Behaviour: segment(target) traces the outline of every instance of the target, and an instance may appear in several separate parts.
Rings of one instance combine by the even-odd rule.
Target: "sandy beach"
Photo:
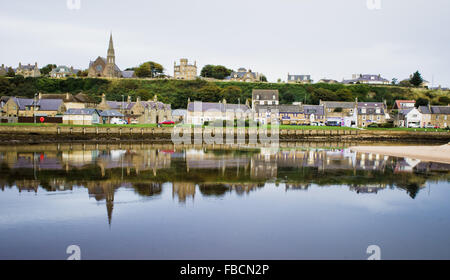
[[[450,164],[450,143],[445,145],[439,146],[357,146],[349,148],[353,151],[365,153],[372,153],[390,156],[402,157],[406,157],[416,159],[423,161],[428,161],[435,162],[446,163]]]

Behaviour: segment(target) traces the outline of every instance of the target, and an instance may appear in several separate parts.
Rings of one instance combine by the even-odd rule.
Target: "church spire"
[[[110,35],[110,36],[108,52],[107,53],[107,63],[114,64],[115,64],[115,53],[113,44],[113,40],[112,31]]]

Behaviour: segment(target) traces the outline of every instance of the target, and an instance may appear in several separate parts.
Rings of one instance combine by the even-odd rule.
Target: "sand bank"
[[[439,146],[357,146],[349,148],[353,151],[365,153],[372,153],[390,156],[403,157],[411,158],[416,159],[423,161],[428,161],[435,162],[446,163],[450,164],[450,143],[445,145]]]

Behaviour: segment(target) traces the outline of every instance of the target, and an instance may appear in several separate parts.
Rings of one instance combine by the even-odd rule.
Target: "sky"
[[[25,64],[38,62],[40,67],[50,64],[65,65],[80,69],[88,69],[89,62],[100,56],[106,57],[109,35],[113,33],[117,64],[122,70],[137,66],[146,61],[154,61],[163,65],[168,75],[173,75],[174,62],[184,57],[196,62],[200,69],[207,64],[219,64],[235,70],[241,67],[265,74],[269,81],[286,80],[288,74],[310,74],[315,82],[323,78],[340,80],[351,78],[352,74],[379,74],[388,79],[403,80],[418,69],[424,78],[434,85],[450,86],[450,33],[447,29],[450,25],[450,0],[226,0],[129,0],[125,1],[107,0],[0,0],[0,64],[17,67],[19,62]]]

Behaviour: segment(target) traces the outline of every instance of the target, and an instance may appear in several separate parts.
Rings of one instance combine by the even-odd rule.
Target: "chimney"
[[[127,99],[127,103],[130,104],[131,102],[131,96],[128,95]]]
[[[66,96],[66,100],[69,100],[70,96],[70,95],[67,91]]]
[[[42,94],[43,93],[39,92],[38,97],[39,100],[42,99]]]
[[[249,107],[250,103],[249,105],[249,99],[246,99],[246,101],[245,105]]]
[[[188,104],[191,103],[191,100],[189,96],[188,100]]]
[[[19,62],[19,69],[22,68],[21,62]]]
[[[224,104],[228,103],[227,102],[225,98],[224,98],[222,102]]]
[[[103,92],[102,97],[102,101],[100,102],[105,103],[106,103],[106,96]]]
[[[155,102],[157,102],[158,101],[157,94],[155,94],[153,100]]]
[[[38,68],[38,64],[39,63],[35,62],[35,67]]]
[[[140,103],[141,99],[141,97],[139,96],[136,98],[136,102],[139,103]]]

